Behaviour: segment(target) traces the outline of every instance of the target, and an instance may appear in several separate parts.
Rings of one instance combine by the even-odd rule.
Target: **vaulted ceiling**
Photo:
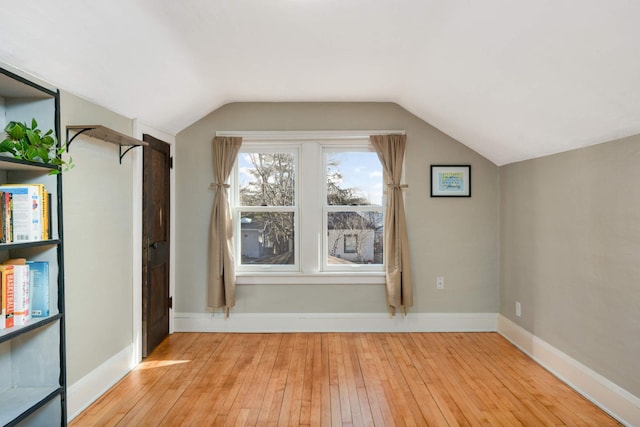
[[[238,101],[393,101],[499,165],[640,133],[640,2],[616,0],[485,0],[101,0],[0,0],[0,61],[110,109],[175,134],[223,104]]]

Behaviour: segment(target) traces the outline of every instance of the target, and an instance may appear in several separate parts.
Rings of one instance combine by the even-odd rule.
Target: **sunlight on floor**
[[[135,369],[150,369],[163,367],[167,366],[180,364],[187,363],[191,362],[191,360],[162,360],[158,361],[141,362]]]

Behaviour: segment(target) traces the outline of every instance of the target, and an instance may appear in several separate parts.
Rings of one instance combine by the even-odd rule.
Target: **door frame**
[[[133,320],[132,325],[134,356],[134,366],[141,362],[142,358],[142,261],[143,254],[142,249],[143,189],[143,154],[141,149],[131,150],[133,166],[133,243],[133,255],[134,259],[133,268]],[[172,298],[175,294],[175,166],[170,171],[170,249],[169,294]],[[134,118],[133,123],[133,135],[141,140],[144,133],[148,134],[169,144],[171,157],[175,159],[175,136],[154,128]],[[169,334],[174,332],[175,299],[173,308],[169,310]]]

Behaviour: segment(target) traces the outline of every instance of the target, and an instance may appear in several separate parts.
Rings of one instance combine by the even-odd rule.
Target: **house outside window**
[[[375,152],[369,151],[368,146],[350,146],[324,145],[323,150],[325,177],[324,182],[324,203],[326,234],[326,246],[325,271],[345,269],[345,265],[358,266],[372,270],[381,270],[383,262],[383,248],[381,236],[383,232],[384,222],[383,196],[384,192],[382,167]]]

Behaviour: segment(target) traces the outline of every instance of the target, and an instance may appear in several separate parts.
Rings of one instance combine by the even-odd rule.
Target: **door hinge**
[[[171,155],[169,158],[169,168],[172,169],[173,169],[173,158]]]
[[[173,298],[171,295],[169,298],[169,309],[173,309]]]

